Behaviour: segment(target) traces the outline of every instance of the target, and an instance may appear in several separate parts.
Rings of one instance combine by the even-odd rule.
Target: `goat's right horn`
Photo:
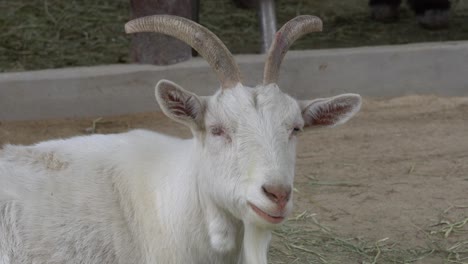
[[[239,69],[231,53],[223,43],[216,35],[206,28],[188,19],[176,16],[166,15],[154,15],[152,16],[142,17],[130,21],[125,24],[125,29],[126,33],[148,32],[153,32],[165,34],[176,38],[186,43],[196,50],[210,65],[216,73],[223,89],[235,87],[241,81],[241,77]]]
[[[304,35],[309,33],[322,31],[322,22],[320,18],[308,15],[303,15],[294,18],[289,21],[277,32],[269,50],[267,59],[264,70],[264,78],[263,83],[266,85],[277,82],[279,75],[280,66],[285,55],[291,45],[299,38]]]

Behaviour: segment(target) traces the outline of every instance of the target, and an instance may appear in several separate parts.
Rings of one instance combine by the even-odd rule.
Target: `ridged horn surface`
[[[322,22],[320,18],[308,15],[303,15],[294,18],[287,22],[276,34],[272,44],[270,47],[264,69],[264,77],[263,82],[265,86],[272,83],[277,83],[280,67],[285,55],[292,44],[299,38],[306,34],[313,32],[318,32],[322,31]]]
[[[210,65],[217,75],[223,89],[232,88],[242,81],[239,69],[231,53],[223,43],[216,35],[206,28],[188,19],[176,16],[166,15],[153,15],[132,20],[125,24],[125,29],[126,33],[153,32],[165,34],[176,38],[186,43],[196,50]]]

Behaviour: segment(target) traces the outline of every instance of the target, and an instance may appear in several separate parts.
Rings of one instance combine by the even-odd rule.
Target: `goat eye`
[[[213,136],[218,137],[223,137],[228,143],[232,142],[231,137],[226,132],[225,128],[221,126],[214,126],[210,128],[210,132]]]
[[[298,127],[294,127],[291,133],[293,134],[291,135],[295,135],[302,131],[302,129]]]
[[[215,136],[220,136],[224,135],[224,130],[223,128],[219,126],[214,126],[216,127],[212,127],[210,130],[211,134]]]

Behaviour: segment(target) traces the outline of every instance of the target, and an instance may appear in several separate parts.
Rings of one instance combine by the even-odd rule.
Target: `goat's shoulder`
[[[133,130],[128,132],[116,134],[78,136],[66,139],[59,139],[44,141],[34,145],[5,145],[0,150],[0,182],[4,183],[0,188],[0,200],[4,196],[10,197],[19,195],[21,193],[28,192],[44,184],[59,186],[58,181],[69,186],[83,182],[95,181],[97,178],[100,182],[108,176],[120,175],[120,178],[149,172],[167,162],[167,153],[172,151],[174,145],[179,145],[184,140],[145,130]]]
[[[106,168],[110,167],[133,170],[133,167],[139,167],[160,162],[165,162],[172,152],[179,151],[187,145],[183,143],[188,141],[147,130],[138,129],[123,133],[103,135],[99,134],[82,136],[78,136],[66,139],[58,139],[40,142],[34,145],[5,145],[0,151],[0,174],[11,174],[15,171],[24,171],[29,173],[33,171],[52,172],[58,172],[70,169],[73,171],[87,169]]]
[[[109,157],[109,154],[140,151],[147,149],[157,150],[167,146],[176,145],[181,139],[143,129],[138,129],[127,132],[115,134],[97,134],[93,135],[77,136],[65,139],[56,139],[43,141],[33,145],[15,145],[7,144],[0,148],[0,161],[35,161],[55,159],[60,156],[72,158],[75,160],[80,160],[80,156],[96,158],[102,155]]]

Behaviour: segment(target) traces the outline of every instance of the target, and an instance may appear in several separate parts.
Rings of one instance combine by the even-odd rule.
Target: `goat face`
[[[227,211],[238,219],[260,226],[271,227],[282,222],[292,209],[292,195],[297,135],[303,128],[318,126],[332,126],[347,121],[360,108],[360,99],[358,95],[348,94],[332,98],[309,101],[297,101],[281,91],[276,84],[272,84],[250,88],[240,84],[230,89],[219,90],[213,97],[199,97],[168,81],[163,80],[158,83],[156,90],[156,97],[163,111],[171,118],[186,125],[192,130],[199,149],[199,163],[201,171],[198,180],[200,191],[219,207]]]
[[[206,131],[204,139],[205,154],[209,163],[206,174],[209,178],[206,182],[213,181],[214,186],[209,187],[216,201],[224,201],[223,208],[229,208],[236,217],[244,219],[248,218],[262,224],[271,223],[275,224],[281,222],[290,211],[292,206],[290,200],[294,174],[296,131],[302,129],[303,125],[299,107],[296,101],[280,91],[276,85],[253,88],[241,86],[221,92],[209,99],[205,119]]]

